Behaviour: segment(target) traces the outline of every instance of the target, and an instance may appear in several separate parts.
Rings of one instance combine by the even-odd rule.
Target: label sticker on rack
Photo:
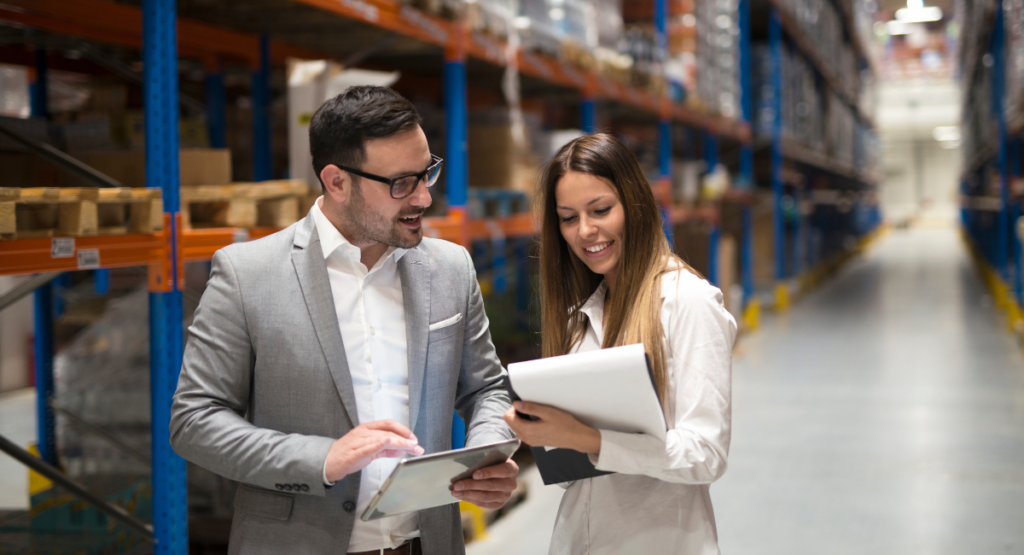
[[[242,228],[236,228],[233,233],[232,239],[234,243],[246,242],[249,241],[250,233],[248,229]]]
[[[78,269],[95,269],[100,267],[100,257],[98,249],[83,249],[78,251],[77,255],[78,263]]]
[[[53,238],[51,248],[51,258],[70,258],[74,256],[75,252],[75,238]]]

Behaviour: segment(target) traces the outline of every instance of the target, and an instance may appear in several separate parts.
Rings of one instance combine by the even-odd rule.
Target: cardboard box
[[[0,152],[0,168],[4,168],[0,175],[0,187],[60,187],[63,180],[62,170],[56,166],[34,154],[25,152]]]
[[[676,252],[679,256],[704,277],[708,277],[710,265],[710,241],[712,226],[708,222],[694,221],[675,226],[674,233]],[[718,240],[718,251],[717,286],[722,291],[726,308],[738,319],[742,311],[742,289],[735,286],[739,285],[738,242],[734,238],[723,234]]]
[[[144,112],[133,111],[120,113],[109,116],[113,142],[118,146],[140,151],[145,149],[145,119]],[[209,136],[206,122],[201,119],[180,119],[179,124],[179,148],[183,149],[204,148],[209,148]]]
[[[180,154],[180,186],[209,185],[224,185],[232,182],[230,150],[225,149],[181,149]],[[125,187],[145,187],[145,153],[140,151],[113,151],[109,152],[82,153],[73,155],[84,163],[120,182]],[[68,175],[67,182],[73,186],[92,186],[81,177]]]
[[[44,119],[38,118],[31,118],[27,119],[8,117],[0,117],[0,121],[4,126],[13,130],[31,139],[42,142],[50,142],[48,122]],[[28,149],[20,143],[4,135],[0,135],[0,151],[28,152]]]

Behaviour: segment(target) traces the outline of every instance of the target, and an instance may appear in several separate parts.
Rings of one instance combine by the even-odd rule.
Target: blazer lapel
[[[415,431],[425,376],[430,307],[430,283],[428,262],[418,249],[411,249],[399,260],[399,271],[403,295],[403,301],[406,317],[410,422],[410,428]]]
[[[297,230],[292,255],[292,261],[301,287],[304,300],[312,321],[319,343],[327,361],[333,380],[345,409],[354,427],[359,424],[355,396],[341,335],[326,266],[315,224],[311,215],[306,217]]]

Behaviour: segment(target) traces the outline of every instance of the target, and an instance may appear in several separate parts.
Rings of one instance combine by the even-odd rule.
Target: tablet
[[[401,460],[362,515],[361,520],[368,521],[459,502],[448,489],[451,484],[470,477],[477,470],[505,462],[521,444],[517,438],[491,444],[431,454]]]

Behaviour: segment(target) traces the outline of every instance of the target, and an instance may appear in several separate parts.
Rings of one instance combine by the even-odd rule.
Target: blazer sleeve
[[[513,438],[514,434],[503,420],[503,415],[511,406],[511,400],[505,388],[505,370],[501,365],[490,337],[489,326],[474,266],[468,252],[462,248],[469,279],[469,292],[466,303],[467,316],[460,372],[455,402],[456,411],[466,423],[467,435],[466,446],[482,445]]]
[[[669,428],[665,442],[647,434],[631,434],[601,430],[601,453],[590,458],[598,469],[628,474],[642,474],[670,482],[693,484],[709,484],[721,477],[726,470],[731,434],[731,357],[737,329],[735,321],[725,308],[721,291],[702,281],[698,284],[679,285],[678,294],[669,293],[663,303],[662,322],[673,360],[669,370],[673,387],[670,395]]]
[[[280,484],[299,484],[299,493],[324,496],[323,469],[327,454],[334,441],[330,438],[292,434],[257,427],[245,418],[248,409],[255,357],[247,326],[244,305],[238,277],[228,255],[223,249],[214,255],[211,275],[192,324],[175,395],[171,406],[170,439],[173,448],[183,458],[230,479],[269,489],[280,489]]]

